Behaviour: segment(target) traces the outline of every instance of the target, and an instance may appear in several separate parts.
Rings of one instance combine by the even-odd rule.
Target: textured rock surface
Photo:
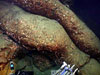
[[[1,32],[0,35],[0,70],[2,70],[9,60],[10,60],[15,57],[15,56],[14,52],[19,50],[19,46],[18,46],[11,40],[5,35],[0,31]]]
[[[51,64],[51,61],[59,63],[59,62],[66,61],[67,63],[74,64],[78,67],[79,67],[80,71],[78,74],[79,75],[99,75],[100,64],[94,59],[90,59],[88,55],[80,51],[74,44],[67,34],[63,28],[57,21],[53,20],[40,16],[25,12],[20,8],[14,5],[4,2],[0,2],[0,28],[2,31],[0,34],[0,55],[0,59],[2,59],[4,60],[0,60],[1,63],[2,62],[2,65],[0,65],[1,66],[5,66],[6,61],[7,63],[8,61],[8,57],[11,58],[12,58],[13,51],[19,50],[19,46],[16,45],[13,41],[14,41],[24,48],[30,52],[33,51],[32,58],[28,57],[27,56],[22,54],[22,53],[17,55],[23,55],[23,59],[20,60],[17,64],[16,70],[25,67],[24,71],[32,71],[32,69],[35,73],[35,75],[40,75],[38,74],[45,75],[50,75],[51,71],[51,67],[53,67],[52,71],[53,70],[55,66],[52,66],[55,64]],[[9,67],[8,66],[10,65],[6,65],[7,66],[3,69],[5,70],[0,71],[0,75],[4,75],[7,73],[7,69],[8,69],[8,73],[10,73]],[[9,51],[10,48],[11,49],[10,52],[11,51],[9,55],[11,55],[6,57],[4,56],[7,55],[6,51]],[[12,41],[6,37],[8,36],[14,40]],[[2,34],[2,32],[6,33],[6,35]],[[33,63],[31,65],[31,59]],[[35,53],[37,50],[38,54]],[[23,50],[24,52],[26,51],[24,50]],[[6,48],[7,46],[7,50]],[[22,51],[21,49],[20,51]],[[43,53],[43,57],[42,55]],[[42,71],[44,72],[41,72]]]
[[[37,61],[37,63],[36,62],[34,62],[34,59],[28,56],[27,55],[23,58],[19,60],[17,60],[18,62],[17,62],[17,67],[16,67],[16,70],[18,70],[21,69],[22,71],[33,71],[34,72],[34,75],[51,75],[51,70],[57,70],[59,67],[58,66],[52,66],[53,67],[47,68],[48,67],[48,65],[46,66],[44,65],[44,67],[42,68],[43,65],[42,64],[45,64],[45,60],[43,62],[41,62],[41,65],[39,67],[36,67],[36,64],[40,64],[38,62],[42,60],[40,59],[39,61]],[[38,59],[38,58],[40,55],[35,55],[38,56],[36,59]],[[43,68],[45,68],[45,70],[43,71]],[[48,59],[46,59],[47,61]],[[41,58],[43,59],[42,57]],[[41,68],[41,69],[38,68]],[[23,62],[25,62],[23,63]],[[42,71],[41,70],[42,69]],[[44,59],[45,59],[45,58]],[[33,63],[34,62],[34,63]]]
[[[43,55],[37,54],[34,53],[32,56],[33,62],[36,67],[41,71],[44,71],[56,65],[54,61],[51,60],[47,57]]]
[[[28,51],[28,50],[20,50],[19,52],[17,52],[18,55],[16,57],[18,57],[15,59],[16,61],[15,61],[17,63],[18,66],[16,67],[16,70],[23,69],[23,68],[25,69],[24,67],[28,66],[29,67],[34,64],[34,66],[38,68],[38,70],[40,70],[40,71],[44,71],[48,69],[57,65],[55,63],[53,60],[50,59],[48,56],[44,55],[44,53],[43,54],[41,52],[38,52],[38,51]],[[31,67],[32,70],[32,67]],[[23,62],[25,62],[23,63]],[[22,65],[22,64],[24,64]],[[28,62],[28,63],[27,63]]]
[[[99,63],[93,59],[91,59],[90,62],[85,65],[83,65],[85,66],[81,68],[79,74],[80,75],[100,75],[100,63]]]
[[[16,6],[10,4],[10,5],[6,3],[1,3],[0,5],[0,9],[2,6],[2,8],[0,12],[1,15],[0,16],[1,17],[0,20],[1,25],[0,26],[5,33],[11,37],[22,46],[26,48],[27,49],[31,49],[35,48],[39,51],[43,51],[44,52],[49,51],[46,53],[52,53],[47,55],[49,56],[50,54],[50,58],[56,62],[61,62],[65,60],[66,61],[69,63],[74,64],[78,67],[82,66],[84,64],[89,61],[89,56],[79,50],[73,43],[67,34],[64,30],[62,26],[57,22],[55,20],[51,20],[44,17],[39,16],[31,14],[28,13],[24,11]],[[52,55],[53,53],[54,55]],[[55,57],[53,56],[55,55]]]
[[[78,47],[83,51],[87,53],[93,57],[98,58],[100,58],[100,41],[95,35],[85,24],[85,23],[78,19],[76,15],[68,8],[63,5],[57,0],[8,0],[6,1],[11,1],[20,6],[21,7],[25,8],[24,9],[36,14],[46,16],[50,18],[52,18],[56,20],[62,25],[63,25],[63,26],[68,33],[71,38]]]

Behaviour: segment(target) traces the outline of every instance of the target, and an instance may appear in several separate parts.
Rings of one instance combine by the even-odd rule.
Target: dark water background
[[[100,40],[100,0],[73,0],[73,4],[71,8],[83,21],[87,24],[90,29],[92,29],[92,30],[99,38]]]

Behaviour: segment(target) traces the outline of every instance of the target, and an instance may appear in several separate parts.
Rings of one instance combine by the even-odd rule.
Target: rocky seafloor
[[[12,60],[15,62],[15,71],[18,70],[22,69],[24,71],[33,71],[35,75],[51,75],[51,70],[55,70],[59,68],[63,61],[64,61],[72,65],[75,64],[79,69],[78,75],[100,75],[100,61],[99,63],[100,55],[100,42],[99,40],[93,32],[87,27],[85,23],[80,20],[70,9],[62,4],[57,0],[5,0],[5,2],[1,1],[0,2],[0,75],[9,75],[10,71],[9,65],[9,61]]]

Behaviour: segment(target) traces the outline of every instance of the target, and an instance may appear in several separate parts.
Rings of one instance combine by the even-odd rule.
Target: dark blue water
[[[92,28],[92,30],[99,38],[100,40],[100,0],[72,0],[74,1],[72,6],[72,10],[86,23],[91,30]]]

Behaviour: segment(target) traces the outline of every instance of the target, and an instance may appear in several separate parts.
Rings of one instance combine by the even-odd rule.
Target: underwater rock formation
[[[48,55],[45,55],[44,53],[41,52],[34,49],[34,51],[33,50],[25,50],[24,49],[17,52],[17,54],[15,59],[15,61],[16,59],[18,60],[16,61],[17,65],[20,65],[16,67],[16,70],[23,69],[23,67],[27,66],[28,65],[29,66],[28,64],[30,64],[30,66],[33,65],[38,68],[39,71],[40,70],[41,72],[45,71],[45,70],[50,69],[51,67],[55,67],[56,66],[56,63],[52,59],[49,58]],[[27,64],[27,62],[31,62]],[[25,62],[24,64],[23,61]],[[25,60],[25,61],[24,60]],[[26,63],[26,64],[25,63]],[[23,64],[23,65],[22,65]]]
[[[32,55],[33,63],[40,71],[44,71],[51,68],[52,67],[56,65],[55,62],[49,59],[47,59],[49,58],[43,55],[41,55],[37,53],[38,54],[35,53]]]
[[[76,64],[77,67],[79,67],[83,65],[89,61],[89,56],[86,54],[82,52],[76,47],[67,34],[63,28],[57,21],[53,20],[51,20],[47,18],[40,16],[28,13],[24,11],[20,8],[16,6],[6,3],[2,3],[1,1],[0,5],[0,9],[2,7],[1,11],[0,12],[0,27],[2,30],[4,32],[11,37],[18,43],[23,47],[29,50],[31,50],[35,48],[39,51],[47,52],[52,53],[47,55],[53,60],[58,62],[57,63],[61,62],[61,64],[64,60],[72,64]],[[52,57],[55,55],[56,55],[56,57]],[[53,56],[52,54],[53,52],[54,54]]]
[[[100,62],[99,64],[96,60],[92,59],[91,58],[90,62],[85,65],[83,65],[85,66],[81,68],[79,74],[80,75],[100,75]]]
[[[17,52],[19,50],[19,46],[17,45],[5,35],[0,31],[0,70],[2,70],[9,61],[14,58],[16,54],[14,54],[16,50]]]
[[[18,5],[26,10],[35,14],[36,14],[48,17],[49,18],[51,18],[57,20],[65,29],[68,33],[70,37],[73,41],[80,49],[81,50],[87,53],[93,57],[96,58],[100,58],[100,41],[92,31],[87,27],[85,23],[80,20],[70,9],[60,3],[59,0],[7,0],[5,1],[10,1]]]
[[[26,12],[20,8],[19,7],[9,3],[6,3],[6,2],[0,2],[0,28],[2,31],[4,33],[11,38],[11,41],[13,39],[13,41],[14,41],[19,44],[18,45],[26,49],[26,50],[31,51],[32,50],[34,52],[35,50],[34,50],[34,47],[38,52],[43,53],[45,55],[45,54],[48,55],[48,57],[50,57],[50,59],[52,59],[53,61],[55,61],[55,62],[62,62],[62,61],[66,61],[67,63],[70,63],[70,64],[75,64],[77,68],[78,67],[80,69],[80,71],[78,75],[88,75],[88,74],[91,74],[93,72],[94,75],[98,75],[99,72],[99,69],[100,69],[100,64],[95,59],[90,59],[88,54],[88,55],[82,52],[81,50],[80,51],[72,41],[65,30],[64,29],[57,21],[54,20],[52,20],[45,17],[42,17],[43,16],[36,15]],[[48,60],[46,60],[46,58],[42,57],[40,58],[40,56],[38,56],[37,55],[35,56],[34,54],[33,57],[34,60],[33,63],[37,66],[40,67],[41,65],[40,65],[41,63],[40,62],[48,62],[45,65],[42,63],[44,66],[43,68],[41,67],[42,69],[41,70],[47,68],[47,66],[49,67],[51,66]],[[94,72],[92,71],[92,69],[89,69],[89,67],[92,67],[95,68],[96,70],[94,70]],[[41,60],[39,63],[37,63],[38,60]],[[35,57],[38,57],[35,59]],[[88,69],[88,72],[87,72],[87,69]],[[17,50],[15,49],[15,51]],[[43,60],[43,58],[45,59]],[[45,66],[47,64],[47,66]],[[40,58],[40,59],[37,58]]]

